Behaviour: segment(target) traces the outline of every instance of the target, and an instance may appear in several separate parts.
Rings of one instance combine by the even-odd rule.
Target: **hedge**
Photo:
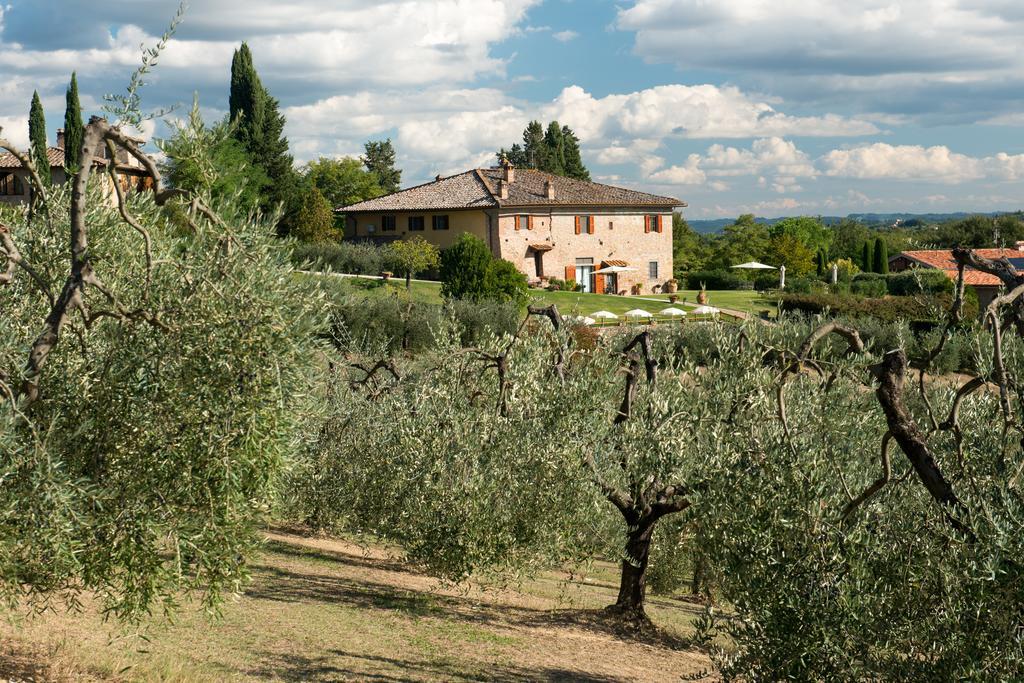
[[[711,290],[736,290],[753,289],[754,283],[733,272],[722,269],[705,271],[693,271],[685,274],[687,288],[693,290],[699,289],[703,286]]]
[[[789,312],[799,312],[816,315],[828,312],[835,317],[868,318],[889,322],[900,320],[915,321],[941,321],[953,303],[951,294],[928,295],[909,297],[868,298],[819,294],[810,295],[800,294],[783,294],[779,300],[780,311]],[[964,315],[965,320],[974,320],[978,315],[977,297],[965,296]]]
[[[338,243],[315,243],[297,244],[292,251],[292,263],[300,268],[319,271],[353,274],[377,275],[385,271],[396,272],[399,268],[392,251],[387,248],[363,241],[343,241]]]

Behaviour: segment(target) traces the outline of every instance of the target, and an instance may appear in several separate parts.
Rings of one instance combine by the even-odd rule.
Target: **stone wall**
[[[645,232],[645,215],[657,215],[656,208],[647,213],[638,210],[590,209],[584,214],[575,209],[547,209],[515,212],[503,210],[500,216],[499,240],[501,257],[512,262],[532,280],[541,277],[565,278],[567,267],[575,268],[577,259],[592,258],[596,269],[607,260],[624,261],[635,270],[618,274],[617,288],[619,293],[632,293],[635,286],[639,286],[639,293],[646,294],[660,292],[665,282],[672,277],[672,213],[662,213],[662,232],[656,232],[652,224],[651,232]],[[594,222],[593,234],[575,234],[576,215],[591,215]],[[542,254],[543,273],[536,273],[535,251],[530,249],[530,244],[549,244],[553,249]],[[649,270],[651,261],[657,263],[657,277],[650,277]],[[520,215],[520,230],[515,229],[516,215]],[[529,216],[533,217],[533,230],[527,228]]]

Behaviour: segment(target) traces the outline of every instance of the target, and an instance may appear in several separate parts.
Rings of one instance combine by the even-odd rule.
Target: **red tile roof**
[[[501,198],[501,186],[504,170],[499,168],[472,170],[384,196],[337,209],[347,213],[399,211],[423,211],[453,209],[560,206],[652,207],[667,209],[687,205],[677,199],[640,192],[635,190],[557,176],[530,169],[515,169],[514,182],[506,183],[508,198]],[[554,199],[548,199],[547,185],[550,181],[554,190]]]
[[[896,258],[904,257],[922,267],[936,269],[944,271],[948,277],[954,280],[958,277],[958,268],[955,260],[952,255],[952,250],[918,250],[901,252]],[[966,268],[964,277],[966,285],[998,287],[1004,283],[997,277],[971,268]],[[975,253],[982,257],[994,260],[1005,258],[1024,258],[1024,250],[1010,249],[975,249]]]
[[[64,150],[56,147],[48,147],[47,152],[48,160],[51,168],[62,168],[64,165]],[[0,169],[8,170],[9,169],[18,169],[22,168],[21,162],[12,154],[4,152],[0,156]]]

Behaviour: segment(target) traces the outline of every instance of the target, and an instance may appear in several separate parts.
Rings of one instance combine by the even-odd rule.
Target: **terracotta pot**
[[[708,302],[708,298],[706,290],[702,289],[698,292],[697,301],[699,305],[706,305]]]

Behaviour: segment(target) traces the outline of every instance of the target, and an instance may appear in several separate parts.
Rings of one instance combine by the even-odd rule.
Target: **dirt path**
[[[16,626],[0,624],[0,680],[117,681],[265,680],[274,681],[524,681],[674,681],[712,668],[708,657],[684,644],[697,609],[687,603],[655,598],[650,611],[655,621],[665,627],[666,638],[642,641],[620,633],[602,617],[599,608],[614,600],[613,568],[598,565],[586,576],[551,573],[516,588],[491,586],[446,587],[406,566],[379,547],[363,548],[350,542],[270,532],[266,551],[254,564],[254,581],[243,596],[225,606],[222,619],[211,622],[199,613],[186,610],[173,626],[159,621],[146,628],[147,641],[104,624],[91,607],[82,615],[49,614]]]

